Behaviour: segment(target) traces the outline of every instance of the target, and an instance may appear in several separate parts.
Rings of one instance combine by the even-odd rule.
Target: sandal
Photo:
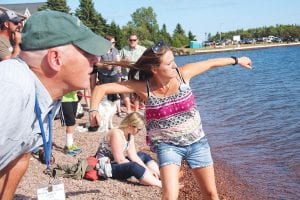
[[[127,114],[123,112],[117,112],[117,116],[121,118],[123,118],[127,116]]]

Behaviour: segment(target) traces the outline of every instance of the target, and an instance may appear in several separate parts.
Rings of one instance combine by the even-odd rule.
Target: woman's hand
[[[90,126],[92,127],[99,126],[100,122],[100,115],[98,111],[99,110],[90,110],[89,112],[89,116]]]
[[[242,66],[243,67],[250,69],[252,68],[252,63],[250,58],[246,57],[239,57],[238,60],[238,64]]]
[[[12,33],[12,38],[15,43],[15,45],[19,45],[21,42],[21,33],[18,31],[16,31]]]

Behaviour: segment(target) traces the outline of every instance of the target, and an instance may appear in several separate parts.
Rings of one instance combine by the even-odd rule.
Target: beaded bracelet
[[[94,112],[100,112],[98,110],[94,109],[88,111],[89,113]]]

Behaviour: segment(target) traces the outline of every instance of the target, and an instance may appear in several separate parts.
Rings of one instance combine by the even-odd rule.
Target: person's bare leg
[[[201,190],[205,199],[214,200],[219,200],[215,180],[214,169],[213,165],[210,166],[202,168],[198,168],[192,169],[192,171],[196,177],[199,184],[201,188]]]
[[[117,111],[115,112],[120,113],[121,113],[121,105],[120,100],[119,98],[116,102]]]
[[[162,187],[162,183],[161,182],[158,178],[153,175],[152,174],[149,170],[146,170],[144,175],[139,181],[141,184],[146,185],[150,185],[160,187]]]
[[[137,112],[139,111],[139,107],[140,103],[138,99],[139,98],[136,98],[133,103],[134,103],[134,111]]]
[[[147,163],[147,167],[154,172],[160,177],[160,173],[158,164],[153,160],[152,160]]]
[[[131,109],[131,104],[129,96],[126,94],[125,93],[123,101],[125,105],[126,109],[126,111],[128,114],[132,112]]]
[[[179,176],[180,166],[173,164],[169,164],[171,165],[167,165],[160,168],[160,172],[162,184],[162,199],[165,200],[175,200],[178,198],[179,192]]]
[[[0,173],[0,199],[3,200],[12,200],[17,187],[21,179],[24,175],[29,165],[30,153],[25,153],[20,156],[7,165]]]

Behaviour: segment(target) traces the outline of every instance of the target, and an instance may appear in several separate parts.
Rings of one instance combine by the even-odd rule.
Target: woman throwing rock
[[[140,75],[140,80],[131,80],[120,83],[114,83],[101,85],[96,87],[93,93],[91,103],[90,119],[91,125],[97,125],[100,121],[100,115],[96,110],[99,103],[105,94],[120,93],[130,93],[134,92],[140,96],[146,103],[145,115],[147,135],[147,141],[151,148],[156,153],[159,162],[163,193],[163,199],[177,199],[179,191],[179,173],[182,160],[186,160],[193,173],[196,177],[200,186],[202,192],[206,199],[219,199],[216,188],[214,171],[210,148],[203,130],[200,115],[195,102],[193,93],[189,85],[190,80],[194,77],[214,68],[238,64],[245,68],[251,69],[251,60],[246,57],[241,57],[217,58],[183,65],[182,67],[178,68],[174,60],[174,56],[171,49],[162,41],[147,49],[136,63],[127,67],[131,67],[131,78],[138,71]]]

